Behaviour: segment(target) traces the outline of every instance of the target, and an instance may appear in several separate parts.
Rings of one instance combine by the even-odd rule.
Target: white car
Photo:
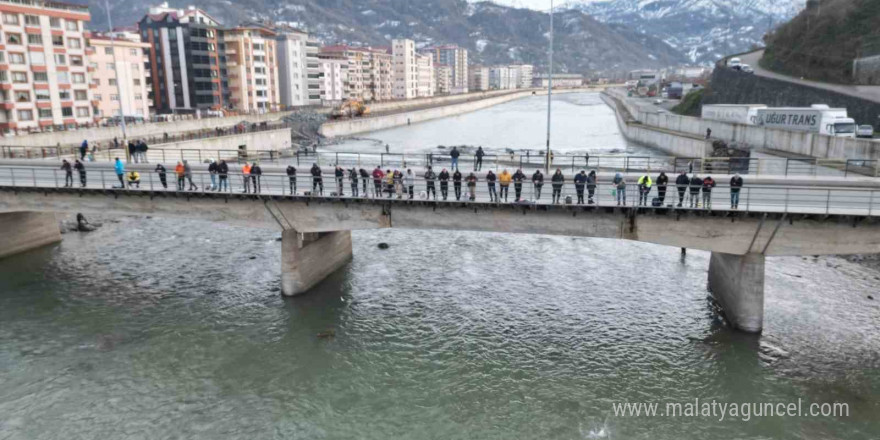
[[[735,70],[739,70],[742,66],[742,62],[740,58],[731,58],[727,63],[728,67]]]
[[[873,138],[874,131],[874,127],[870,125],[859,125],[856,130],[856,138]]]
[[[741,71],[745,73],[754,73],[754,70],[750,65],[746,64],[742,64],[740,68]]]

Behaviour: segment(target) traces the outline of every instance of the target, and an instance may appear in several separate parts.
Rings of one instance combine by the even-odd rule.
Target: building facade
[[[579,74],[553,74],[552,80],[554,88],[575,87],[581,87],[584,83],[584,76]],[[547,88],[549,85],[549,76],[545,74],[541,74],[536,76],[533,83],[535,87]]]
[[[449,93],[456,94],[463,93],[467,93],[469,89],[469,81],[468,50],[455,45],[445,45],[432,48],[429,51],[433,58],[434,65],[445,65],[450,67],[452,79]]]
[[[515,65],[509,66],[510,69],[516,71],[516,76],[517,80],[516,83],[515,88],[531,88],[533,83],[534,77],[534,66],[526,64]]]
[[[468,81],[469,87],[469,91],[485,91],[490,90],[490,70],[488,67],[480,66],[469,67],[469,77]]]
[[[417,68],[416,89],[416,97],[422,98],[434,96],[436,83],[433,59],[430,55],[425,55],[416,53],[415,58]]]
[[[489,88],[495,90],[502,90],[511,89],[510,70],[508,66],[494,66],[489,68]]]
[[[439,95],[448,95],[452,93],[452,87],[453,81],[452,68],[446,65],[435,65],[435,93]]]
[[[0,81],[0,131],[5,133],[34,131],[47,128],[70,128],[95,122],[87,58],[89,55],[86,42],[84,28],[90,18],[88,7],[64,3],[39,0],[0,0]]]
[[[412,99],[418,96],[418,66],[416,62],[416,54],[414,41],[405,39],[392,40],[393,78],[394,84],[393,93],[394,99]]]
[[[308,86],[308,64],[317,62],[317,48],[307,44],[315,43],[306,32],[289,28],[279,30],[276,42],[277,58],[279,77],[279,90],[281,106],[292,107],[310,105]]]
[[[393,99],[392,56],[386,49],[338,45],[320,48],[322,56],[333,58],[342,59],[347,62],[347,81],[345,93],[348,99],[367,101],[385,101]]]
[[[257,112],[278,111],[281,103],[278,68],[276,56],[276,32],[260,26],[243,26],[224,30],[222,40],[225,51],[226,72],[229,94],[229,108],[240,111]]]
[[[321,57],[319,61],[321,65],[321,89],[322,105],[338,105],[347,99],[346,88],[346,84],[348,80],[348,61],[341,58],[335,58]]]
[[[220,46],[221,34],[220,23],[202,10],[193,7],[183,10],[169,8],[167,2],[159,6],[150,8],[149,13],[138,23],[142,41],[150,45],[148,67],[152,85],[152,98],[154,113],[165,114],[178,112],[191,113],[198,110],[226,108],[228,95],[221,80],[227,73],[222,72]]]
[[[109,36],[98,34],[93,34],[87,38],[89,48],[94,52],[88,57],[89,67],[92,73],[91,80],[93,87],[93,101],[97,104],[95,117],[106,118],[117,117],[121,114],[127,116],[149,118],[151,105],[145,66],[148,58],[146,54],[151,46],[138,40],[114,37],[112,42]]]

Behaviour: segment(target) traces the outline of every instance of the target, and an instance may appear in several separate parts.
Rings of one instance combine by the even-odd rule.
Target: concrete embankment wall
[[[244,145],[250,150],[278,150],[290,147],[290,128],[262,131],[233,135],[158,144],[153,147],[168,150],[237,150],[239,146]]]
[[[601,99],[615,111],[619,127],[623,135],[629,140],[660,150],[677,157],[706,157],[711,151],[711,143],[698,137],[684,136],[661,130],[653,129],[649,126],[644,125],[634,119],[628,120],[621,110],[617,107],[618,103],[631,113],[622,100],[617,100],[604,94]]]
[[[244,121],[249,124],[278,121],[293,112],[277,112],[260,115],[235,116],[220,118],[213,118],[128,125],[125,130],[129,138],[144,138],[158,136],[162,136],[166,133],[172,135],[177,133],[190,132],[208,129],[212,130],[218,127],[230,127]],[[40,133],[0,138],[0,145],[11,146],[42,147],[61,145],[61,146],[78,145],[85,139],[89,140],[90,144],[97,142],[105,143],[115,138],[123,139],[121,127],[101,127],[49,133]]]
[[[422,122],[445,117],[454,116],[479,110],[533,95],[546,95],[546,91],[538,91],[529,90],[520,92],[507,93],[482,99],[419,110],[407,111],[393,114],[323,123],[320,132],[323,136],[330,138],[380,130]],[[568,89],[564,90],[554,90],[554,94],[577,93],[588,92],[592,89]],[[594,89],[592,91],[598,91],[601,89]]]
[[[646,126],[683,133],[694,136],[705,136],[707,129],[711,129],[713,138],[733,142],[754,149],[774,150],[779,152],[825,159],[859,159],[880,160],[880,142],[863,139],[843,138],[804,132],[800,132],[706,120],[699,118],[663,112],[650,105],[639,105],[626,98],[625,92],[619,89],[607,90],[607,94],[619,100],[636,121]]]
[[[61,241],[61,236],[59,224],[54,214],[50,212],[10,212],[0,214],[0,259],[9,256]]]

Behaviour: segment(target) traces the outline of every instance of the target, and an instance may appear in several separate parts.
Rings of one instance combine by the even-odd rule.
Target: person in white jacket
[[[409,199],[414,199],[414,194],[415,176],[411,169],[407,169],[407,171],[404,177],[404,183]]]

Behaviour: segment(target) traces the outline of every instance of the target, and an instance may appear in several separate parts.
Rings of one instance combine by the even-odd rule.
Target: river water
[[[678,249],[627,241],[481,233],[383,230],[354,232],[354,261],[303,298],[283,299],[279,293],[280,245],[277,232],[171,219],[128,217],[110,219],[95,233],[66,235],[63,243],[0,261],[0,439],[106,438],[111,439],[193,438],[422,439],[876,439],[880,430],[880,307],[866,295],[876,294],[880,272],[838,257],[767,259],[765,332],[759,337],[730,332],[716,317],[707,298],[708,253],[691,251],[683,259]],[[688,403],[696,399],[726,403],[842,402],[849,405],[849,417],[727,417],[623,417],[612,412],[616,402]],[[558,105],[585,119],[609,116],[606,107]],[[504,107],[521,113],[524,100],[487,110],[496,119],[505,117]],[[421,137],[420,125],[406,128],[400,138]],[[421,139],[426,143],[443,142],[433,133]],[[561,103],[595,96],[559,97]],[[581,131],[587,122],[559,129]],[[457,119],[486,118],[480,111]],[[317,337],[332,330],[336,337]]]

